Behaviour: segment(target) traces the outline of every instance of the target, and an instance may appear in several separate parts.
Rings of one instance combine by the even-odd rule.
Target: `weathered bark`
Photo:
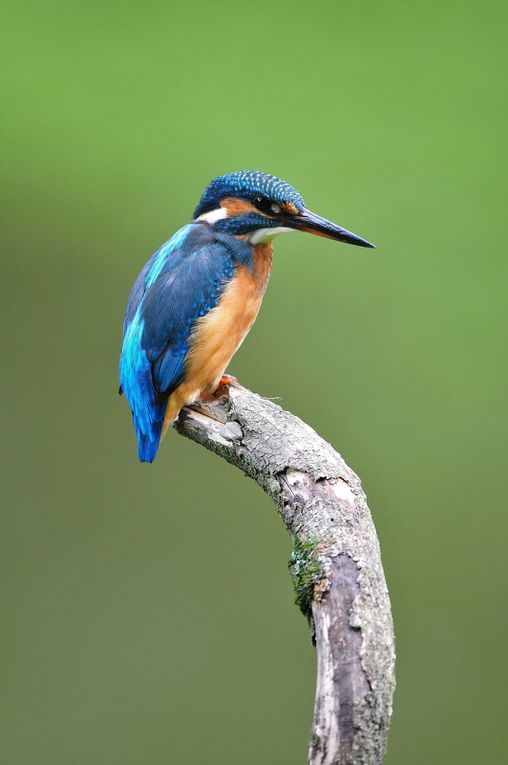
[[[212,403],[184,409],[175,425],[178,432],[203,445],[239,468],[258,483],[276,504],[283,521],[295,544],[290,563],[298,604],[309,620],[317,648],[317,684],[313,727],[308,756],[309,765],[374,765],[382,762],[386,746],[394,687],[394,640],[389,598],[384,576],[376,533],[359,479],[336,451],[300,419],[240,386],[230,387],[229,396]]]

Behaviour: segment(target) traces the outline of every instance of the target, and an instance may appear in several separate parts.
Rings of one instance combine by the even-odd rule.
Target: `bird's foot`
[[[220,379],[216,389],[213,392],[213,397],[217,399],[218,398],[229,395],[229,389],[232,384],[238,383],[238,379],[232,375],[224,374]]]
[[[226,374],[223,374],[219,382],[217,389],[221,387],[227,386],[228,387],[232,384],[238,383],[238,379],[234,376]]]
[[[214,390],[207,389],[202,392],[199,397],[199,402],[204,403],[212,403],[224,396],[229,396],[229,389],[232,384],[238,383],[237,378],[233,376],[224,374],[220,379],[218,384]]]

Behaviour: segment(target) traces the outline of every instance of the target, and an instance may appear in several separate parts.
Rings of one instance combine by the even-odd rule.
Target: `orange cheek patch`
[[[235,217],[252,212],[259,212],[248,200],[230,197],[232,198],[226,198],[222,200],[221,205],[227,212],[227,217]]]

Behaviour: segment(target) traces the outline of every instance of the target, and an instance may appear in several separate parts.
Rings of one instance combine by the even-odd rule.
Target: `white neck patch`
[[[211,224],[219,220],[223,219],[227,217],[227,212],[226,208],[222,207],[218,207],[199,216],[196,220],[201,221],[205,221]]]

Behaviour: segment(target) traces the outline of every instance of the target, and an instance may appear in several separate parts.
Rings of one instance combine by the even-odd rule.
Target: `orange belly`
[[[227,286],[217,306],[205,316],[198,320],[191,342],[191,349],[186,359],[184,381],[170,396],[166,411],[163,433],[165,432],[182,407],[197,400],[204,394],[213,392],[217,387],[220,379],[234,354],[243,341],[257,316],[269,278],[272,259],[272,244],[264,244],[254,247],[254,266],[252,270],[244,266],[239,266],[234,277]]]

